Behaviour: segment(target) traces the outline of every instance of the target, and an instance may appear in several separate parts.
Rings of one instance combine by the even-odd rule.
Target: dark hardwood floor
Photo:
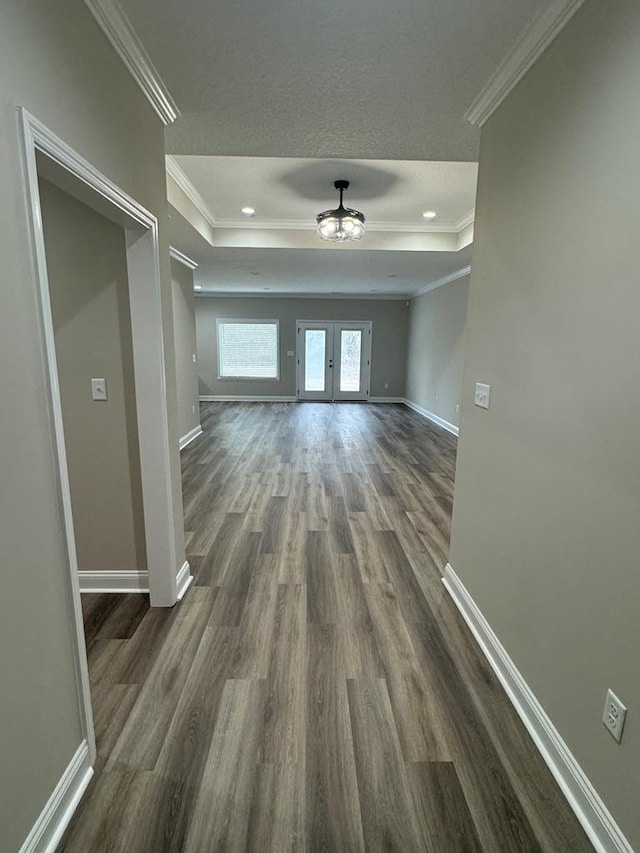
[[[99,758],[96,775],[59,848],[69,853],[103,851],[402,851],[507,853],[588,851],[592,848],[443,587],[440,576],[447,559],[456,447],[454,438],[403,407],[394,405],[330,404],[205,404],[202,408],[203,435],[182,452],[187,552],[196,580],[181,603],[171,610],[150,610],[144,596],[83,596]]]

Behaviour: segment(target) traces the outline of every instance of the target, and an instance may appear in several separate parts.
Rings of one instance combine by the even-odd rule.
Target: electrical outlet
[[[489,410],[490,394],[490,385],[476,382],[475,387],[475,394],[474,401],[475,405]]]
[[[193,353],[192,356],[192,361],[194,364],[197,363],[197,357],[195,353]]]
[[[107,390],[107,383],[105,378],[91,378],[92,400],[97,401],[105,401],[108,399]]]
[[[456,413],[459,413],[460,409],[460,406],[458,402],[456,405]]]
[[[196,406],[194,403],[192,406],[192,413],[195,414],[196,412]]]
[[[624,726],[627,708],[610,689],[607,692],[605,705],[603,715],[603,723],[617,742],[620,743]]]
[[[389,384],[390,383],[386,382],[384,384],[384,388],[386,391],[389,387]]]
[[[439,396],[437,393],[435,396],[435,404],[438,405],[439,401]]]

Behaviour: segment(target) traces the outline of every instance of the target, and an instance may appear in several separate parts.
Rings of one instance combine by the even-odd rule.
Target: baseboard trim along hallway
[[[455,425],[438,416],[414,402],[406,398],[403,401],[406,406],[432,422],[446,430],[457,437],[459,436],[459,428]]]
[[[190,565],[188,561],[185,561],[182,566],[176,578],[177,596],[177,600],[180,601],[183,597],[193,580],[190,570]]]
[[[633,853],[633,849],[529,686],[451,565],[447,563],[443,580],[444,584],[491,666],[570,805],[598,853]]]
[[[93,775],[93,769],[90,762],[90,751],[87,741],[83,740],[70,762],[28,836],[20,849],[19,853],[54,853],[59,842],[84,793]]]
[[[203,432],[202,427],[199,423],[198,425],[181,437],[179,441],[179,450],[182,450]]]
[[[149,593],[149,576],[147,570],[101,570],[97,571],[85,570],[79,570],[80,593],[96,593],[100,592],[119,593]]]

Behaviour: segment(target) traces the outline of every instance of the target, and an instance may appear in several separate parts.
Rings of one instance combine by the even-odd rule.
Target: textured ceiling
[[[399,0],[391,5],[387,0],[325,0],[321,3],[280,0],[120,0],[122,6],[180,108],[182,116],[166,133],[168,153],[296,157],[476,161],[479,133],[463,119],[463,114],[531,18],[549,0]]]
[[[279,158],[176,156],[175,160],[205,201],[219,223],[237,222],[241,226],[261,227],[264,223],[288,222],[312,226],[316,213],[337,206],[338,195],[332,184],[336,178],[347,178],[351,183],[345,195],[345,204],[362,210],[366,216],[369,229],[378,224],[399,228],[427,229],[428,225],[421,216],[425,209],[436,209],[438,217],[433,223],[437,228],[454,227],[474,209],[477,174],[477,163],[427,162],[307,160]],[[241,216],[240,208],[246,205],[256,208],[256,216],[250,219]]]

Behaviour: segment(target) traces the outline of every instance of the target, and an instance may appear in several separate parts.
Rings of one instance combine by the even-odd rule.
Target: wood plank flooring
[[[588,851],[593,850],[443,587],[440,576],[447,557],[455,462],[455,439],[402,406],[351,404],[211,404],[202,405],[203,435],[182,452],[187,552],[196,580],[182,602],[171,610],[150,610],[144,596],[83,595],[99,760],[96,775],[58,850],[68,853],[189,851],[391,851],[439,853],[503,853]]]

